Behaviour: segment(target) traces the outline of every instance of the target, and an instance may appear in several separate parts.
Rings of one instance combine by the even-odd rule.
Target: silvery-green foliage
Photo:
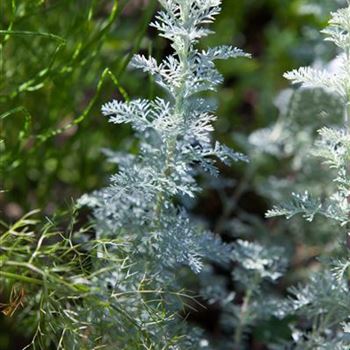
[[[302,87],[295,90],[289,89],[283,90],[275,100],[275,104],[278,109],[279,115],[275,123],[268,127],[256,131],[251,134],[245,147],[251,160],[250,165],[256,165],[255,174],[252,184],[256,189],[256,191],[270,202],[279,204],[276,209],[287,210],[288,215],[302,211],[303,198],[310,197],[314,203],[308,203],[307,212],[301,212],[311,218],[321,203],[330,201],[334,190],[334,171],[325,165],[321,171],[314,171],[320,167],[320,158],[314,156],[315,150],[314,146],[315,140],[319,134],[318,130],[327,123],[328,127],[337,127],[343,116],[343,106],[338,97],[320,88],[315,89]],[[292,221],[279,220],[274,222],[273,232],[285,232],[285,237],[289,247],[295,244],[317,244],[321,241],[331,243],[337,235],[335,228],[338,223],[320,215],[315,215],[313,224],[309,224],[302,216],[294,215]],[[271,230],[263,229],[263,225],[258,223],[256,217],[253,221],[247,214],[242,220],[250,222],[252,226],[250,236],[257,230],[263,234],[266,240],[271,239]],[[261,170],[272,164],[278,164],[280,172],[260,176]],[[332,60],[326,67],[336,66],[336,60]],[[293,194],[291,199],[291,188],[293,188]]]
[[[326,315],[336,317],[340,319],[345,319],[348,317],[350,308],[350,301],[348,297],[348,287],[345,279],[336,280],[332,273],[326,271],[314,274],[310,277],[308,284],[290,288],[290,294],[291,296],[288,307],[292,308],[294,312],[305,314],[306,312],[311,317],[317,317],[320,313],[320,311]]]
[[[111,177],[109,186],[92,194],[83,196],[80,200],[80,205],[89,205],[93,210],[96,231],[98,239],[119,238],[126,242],[127,268],[121,269],[116,261],[115,270],[108,271],[112,267],[107,259],[105,266],[109,276],[100,276],[99,283],[109,283],[114,293],[121,291],[134,292],[137,296],[129,306],[131,315],[138,320],[143,313],[146,320],[151,320],[150,306],[145,306],[143,293],[138,293],[142,284],[150,290],[163,291],[167,306],[157,312],[166,314],[171,310],[177,312],[183,307],[169,291],[181,289],[181,283],[176,278],[176,269],[187,267],[198,274],[207,260],[226,264],[232,257],[232,249],[200,225],[192,221],[182,206],[173,199],[193,198],[200,190],[195,176],[199,169],[217,177],[217,160],[229,164],[233,161],[247,161],[245,156],[228,148],[217,141],[213,143],[211,135],[216,117],[213,112],[213,104],[201,92],[214,91],[223,78],[216,69],[214,62],[219,59],[250,56],[239,49],[228,46],[221,46],[201,51],[197,50],[195,46],[199,39],[211,33],[207,26],[220,11],[221,0],[159,0],[162,8],[151,25],[159,31],[161,36],[169,40],[174,53],[166,57],[160,63],[154,58],[136,54],[130,65],[152,75],[164,94],[152,100],[138,99],[128,102],[112,101],[102,106],[102,112],[112,124],[130,123],[139,141],[139,153],[130,155],[104,150],[109,159],[118,165],[118,172]],[[183,343],[170,349],[184,349],[207,348],[205,339],[197,338],[181,322]],[[167,327],[162,327],[162,335],[158,337],[157,331],[149,329],[150,333],[155,332],[154,339],[158,349],[176,331],[171,315]],[[100,256],[117,254],[112,246],[100,251]],[[153,302],[153,313],[157,311],[157,297]],[[140,312],[145,307],[145,313]]]
[[[330,186],[323,186],[321,193],[319,182],[331,183],[332,173],[326,169],[321,172],[315,173],[314,169],[318,166],[319,160],[312,156],[312,148],[317,131],[326,122],[330,125],[336,125],[343,115],[343,110],[339,98],[320,89],[301,88],[294,91],[290,89],[282,91],[276,99],[275,104],[279,111],[279,117],[274,124],[266,128],[255,131],[249,137],[249,156],[258,164],[262,165],[268,160],[283,162],[286,174],[292,172],[293,176],[277,178],[276,174],[272,174],[266,178],[262,178],[260,182],[256,184],[258,192],[262,195],[277,202],[282,200],[290,191],[290,187],[294,185],[294,191],[302,193],[308,191],[320,196],[331,192]]]
[[[318,138],[310,153],[323,163],[318,165],[318,170],[322,165],[332,177],[328,183],[319,182],[325,190],[323,199],[315,197],[308,191],[293,194],[293,199],[286,203],[275,207],[267,213],[268,217],[283,215],[289,218],[297,214],[301,214],[309,221],[313,221],[316,214],[320,214],[326,217],[328,222],[333,220],[339,224],[336,230],[339,240],[343,238],[344,231],[349,229],[349,181],[350,177],[348,164],[349,160],[349,142],[350,136],[348,128],[349,118],[348,119],[350,97],[349,92],[350,73],[348,69],[350,62],[350,5],[333,13],[327,29],[323,31],[326,35],[328,40],[336,44],[341,51],[334,65],[323,70],[312,68],[301,68],[285,74],[285,77],[295,83],[311,88],[322,89],[335,96],[343,112],[343,116],[335,123],[341,126],[329,126],[321,128],[318,132]],[[333,258],[329,262],[323,261],[322,265],[323,271],[312,275],[307,284],[296,287],[290,289],[290,298],[284,305],[285,314],[298,314],[306,323],[308,319],[310,331],[297,326],[292,332],[293,338],[291,349],[349,349],[350,339],[343,326],[349,319],[349,288],[346,274],[349,263],[348,247],[345,252],[337,259]],[[333,248],[333,255],[341,254]]]
[[[276,282],[283,274],[287,265],[287,260],[285,251],[281,248],[246,241],[238,239],[233,245],[232,259],[235,264],[232,273],[232,282],[237,285],[236,293],[229,290],[227,281],[221,276],[215,274],[212,268],[206,268],[200,276],[201,286],[201,295],[209,304],[221,309],[220,318],[220,325],[223,332],[222,338],[216,346],[219,349],[249,349],[247,342],[247,336],[253,327],[257,327],[281,312],[280,302],[279,298],[271,293],[271,284]]]
[[[295,215],[300,214],[308,221],[312,222],[316,214],[319,214],[339,222],[344,226],[348,223],[348,215],[349,205],[347,201],[347,196],[339,192],[334,193],[328,200],[321,201],[320,199],[312,197],[308,191],[303,192],[305,193],[292,193],[292,199],[280,206],[273,206],[275,207],[266,213],[266,217],[285,216],[288,220]]]
[[[312,336],[312,338],[306,339],[304,334],[302,332],[295,330],[292,335],[294,340],[294,344],[287,344],[287,343],[275,345],[270,346],[271,350],[348,350],[348,343],[346,340],[345,342],[340,339],[334,339],[330,340],[324,337],[316,335]]]
[[[243,302],[240,306],[234,305],[228,306],[224,313],[224,321],[234,325],[235,328],[233,342],[234,349],[243,349],[247,348],[245,341],[245,335],[250,328],[258,323],[271,318],[276,310],[278,302],[269,292],[265,293],[264,290],[269,284],[274,283],[284,274],[287,263],[284,249],[277,247],[258,244],[241,240],[237,240],[234,245],[233,255],[233,259],[238,265],[233,271],[232,276],[233,280],[244,292]]]
[[[296,327],[292,327],[292,337],[293,341],[289,344],[282,344],[271,348],[276,349],[348,349],[350,344],[350,338],[347,329],[347,323],[341,320],[347,320],[350,310],[350,303],[348,295],[349,291],[345,279],[337,280],[332,273],[328,271],[324,271],[312,275],[307,284],[290,288],[290,298],[287,302],[279,304],[282,317],[283,316],[294,314],[298,315],[309,320],[315,320],[315,322],[310,322],[308,326],[313,328],[312,332],[306,332]]]
[[[350,49],[350,41],[348,32],[349,28],[350,9],[347,7],[338,11],[333,14],[328,28],[324,31],[327,35],[327,40],[332,41],[341,48],[343,52],[339,56],[337,65],[334,71],[321,70],[305,67],[286,73],[285,77],[295,83],[300,83],[304,86],[322,88],[333,93],[339,100],[343,108],[345,128],[331,128],[327,127],[323,128],[319,131],[320,136],[319,140],[315,145],[313,153],[322,159],[331,168],[336,170],[336,176],[334,180],[335,188],[329,199],[322,201],[318,199],[314,199],[309,193],[294,195],[294,200],[287,205],[280,207],[276,207],[266,215],[270,216],[283,215],[290,217],[298,213],[304,213],[305,217],[311,221],[316,213],[321,214],[339,221],[342,225],[346,225],[349,220],[348,218],[349,206],[347,201],[348,193],[346,186],[349,176],[347,167],[348,151],[349,146],[347,124],[348,123],[349,95],[348,89],[350,78],[348,71],[350,60],[348,53]]]
[[[249,142],[254,146],[251,150],[252,154],[257,153],[263,153],[283,159],[293,157],[292,162],[292,169],[300,171],[302,167],[305,167],[304,160],[309,155],[305,153],[305,148],[309,148],[313,143],[316,130],[327,120],[327,122],[336,123],[342,115],[343,110],[339,103],[339,99],[321,89],[300,88],[299,90],[286,89],[281,92],[275,100],[275,106],[277,107],[279,114],[277,121],[272,125],[266,128],[255,131],[249,136]]]
[[[300,9],[299,11],[303,14],[310,14],[315,15],[318,17],[327,18],[330,12],[335,10],[341,6],[345,5],[345,0],[322,0],[322,2],[318,1],[309,0],[305,0],[300,3]]]
[[[99,235],[117,235],[121,231],[128,231],[128,235],[139,236],[140,240],[148,240],[152,237],[160,237],[164,242],[159,244],[172,246],[173,237],[180,236],[181,226],[186,231],[187,241],[182,241],[183,249],[188,245],[188,258],[181,257],[167,260],[167,265],[171,262],[184,263],[197,270],[198,266],[197,258],[201,255],[195,248],[198,239],[194,237],[195,228],[191,227],[185,213],[173,205],[173,196],[186,196],[193,197],[200,189],[194,177],[196,167],[200,167],[213,174],[217,173],[215,165],[216,159],[226,163],[247,159],[241,154],[233,151],[218,142],[212,143],[210,134],[213,129],[212,124],[216,118],[211,109],[211,105],[202,97],[198,96],[199,92],[212,89],[223,80],[214,65],[214,60],[242,56],[248,56],[238,49],[224,46],[199,52],[194,46],[198,39],[210,33],[202,24],[211,22],[220,9],[220,1],[193,1],[159,1],[163,7],[152,25],[158,29],[162,35],[171,41],[175,52],[158,64],[154,58],[136,55],[130,64],[134,67],[141,68],[154,76],[157,84],[165,90],[166,97],[152,100],[136,100],[129,102],[113,101],[104,105],[102,111],[112,123],[130,123],[140,139],[140,155],[124,157],[113,156],[113,162],[119,162],[119,172],[111,177],[111,185],[105,189],[80,199],[80,204],[90,204],[94,209]]]
[[[295,10],[305,19],[313,16],[315,21],[311,23],[305,20],[300,28],[303,34],[303,39],[299,46],[291,47],[290,48],[295,56],[309,62],[315,59],[315,63],[320,63],[330,61],[336,53],[336,48],[329,43],[322,40],[323,38],[322,33],[320,33],[319,28],[315,26],[315,24],[322,25],[329,19],[329,13],[338,9],[346,4],[346,0],[300,0],[292,5]]]
[[[241,240],[237,240],[234,244],[233,256],[233,260],[239,263],[241,271],[239,275],[245,275],[245,278],[234,278],[240,283],[245,280],[249,283],[244,287],[249,287],[251,278],[261,280],[265,279],[273,282],[280,278],[283,275],[287,262],[284,256],[285,253],[283,249],[278,247],[268,247],[259,244]],[[238,273],[237,269],[234,273]]]

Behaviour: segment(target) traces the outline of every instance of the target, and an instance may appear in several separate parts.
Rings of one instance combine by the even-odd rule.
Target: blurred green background
[[[82,194],[103,187],[113,169],[106,161],[100,150],[105,147],[115,149],[133,145],[130,128],[108,124],[100,112],[100,106],[108,100],[140,96],[153,97],[157,92],[152,80],[138,72],[128,70],[127,65],[133,53],[140,52],[161,58],[169,49],[165,40],[157,37],[155,31],[147,27],[157,7],[156,0],[0,0],[0,216],[2,221],[11,222],[30,210],[40,208],[46,216],[65,210]],[[320,42],[319,30],[327,23],[329,10],[339,5],[336,1],[280,0],[223,0],[223,10],[214,25],[215,34],[207,38],[201,45],[233,44],[252,54],[253,60],[237,59],[219,63],[219,68],[226,79],[217,96],[219,108],[215,135],[229,145],[239,148],[234,136],[235,132],[246,135],[275,121],[278,113],[273,101],[280,90],[288,85],[281,75],[287,70],[312,63],[316,58],[328,60],[334,52]],[[0,316],[0,350],[21,349],[21,332],[11,319]],[[263,216],[266,206],[255,202],[245,204],[251,212]],[[239,180],[243,175],[244,166],[236,166],[228,175]],[[204,208],[202,215],[208,214],[214,222],[220,211],[206,213]],[[272,174],[279,165],[273,162],[267,172]]]

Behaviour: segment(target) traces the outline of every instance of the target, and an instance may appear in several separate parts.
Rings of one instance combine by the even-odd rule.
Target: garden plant
[[[223,350],[296,349],[345,350],[350,348],[349,252],[350,248],[349,136],[350,100],[350,2],[340,1],[257,1],[205,0],[85,1],[0,0],[0,214],[0,350],[27,349]],[[284,19],[290,24],[278,29]],[[318,33],[327,20],[329,25]],[[288,88],[287,79],[295,85]]]

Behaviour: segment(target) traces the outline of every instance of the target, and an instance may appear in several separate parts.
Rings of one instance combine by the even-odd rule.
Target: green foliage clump
[[[130,37],[141,38],[144,34],[146,27],[143,23],[148,21],[153,13],[154,7],[151,3],[143,14],[143,20],[135,25],[135,18],[131,17],[132,24],[127,27],[121,25],[122,15],[127,5],[127,1],[39,1],[35,0],[21,1],[0,1],[0,64],[1,68],[0,123],[1,152],[0,153],[1,189],[6,191],[1,202],[15,204],[22,213],[37,207],[44,207],[48,214],[65,206],[65,201],[97,186],[103,178],[103,164],[99,159],[99,149],[95,146],[106,147],[105,138],[100,134],[94,132],[94,126],[102,124],[96,116],[105,90],[117,89],[117,94],[127,94],[117,79],[121,79],[129,58],[129,50],[137,50],[141,40],[130,45]],[[19,218],[11,213],[11,208],[5,211],[10,218]],[[93,175],[92,169],[102,169],[99,174]],[[105,133],[113,138],[106,127]],[[65,194],[62,198],[58,193]]]

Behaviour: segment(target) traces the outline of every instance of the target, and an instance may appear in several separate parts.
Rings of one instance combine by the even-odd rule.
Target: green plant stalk
[[[21,275],[4,271],[0,271],[0,276],[10,279],[31,284],[38,285],[42,286],[43,284],[42,280],[34,278]]]
[[[234,349],[236,350],[240,350],[241,348],[241,344],[243,332],[247,317],[251,299],[253,293],[253,289],[249,288],[245,295],[242,306],[240,311],[238,324],[235,330],[234,337]]]
[[[259,285],[260,279],[259,275],[256,274],[254,278],[250,288],[246,291],[240,311],[239,316],[238,324],[235,330],[234,337],[234,350],[241,350],[241,347],[242,337],[244,329],[247,319],[249,311],[250,304],[253,294],[255,286]]]

